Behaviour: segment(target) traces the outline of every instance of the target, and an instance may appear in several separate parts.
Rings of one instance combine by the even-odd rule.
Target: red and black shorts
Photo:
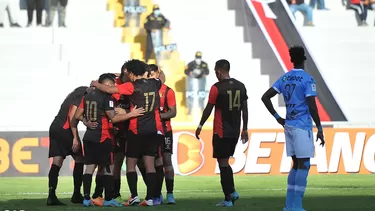
[[[214,134],[213,137],[213,143],[212,141],[213,147],[213,158],[219,158],[217,159],[224,158],[230,158],[234,154],[236,146],[238,142],[238,138],[221,138],[216,134]]]
[[[132,158],[140,158],[144,156],[152,156],[159,155],[161,158],[161,144],[164,136],[161,136],[157,134],[151,134],[143,135],[135,134],[132,132],[130,130],[127,136],[126,149],[126,156]]]
[[[169,132],[166,132],[162,146],[162,152],[165,153],[169,153],[173,154],[173,132],[171,131],[167,131]]]
[[[85,165],[91,165],[93,164],[103,166],[112,165],[114,162],[114,155],[113,140],[109,139],[104,140],[106,141],[100,142],[95,142],[87,140],[83,140],[84,146],[84,161]]]
[[[75,154],[72,150],[73,141],[73,137],[72,133],[70,129],[65,129],[58,125],[52,124],[51,125],[49,131],[49,158],[54,157],[62,157],[65,159],[68,155],[75,156],[81,156],[83,155],[82,150],[82,146]]]

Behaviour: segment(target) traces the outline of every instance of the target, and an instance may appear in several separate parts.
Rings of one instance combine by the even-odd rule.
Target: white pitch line
[[[322,188],[318,188],[310,187],[312,188],[307,187],[307,190],[375,190],[375,187],[368,187],[370,188],[362,187],[338,187]],[[25,195],[48,195],[48,193],[46,192],[18,192],[16,193],[0,193],[0,196]],[[285,188],[260,188],[258,189],[238,189],[239,192],[246,191],[284,191],[287,189]],[[192,190],[174,190],[174,192],[183,193],[207,192],[223,192],[220,190],[196,190],[190,189]],[[70,195],[73,193],[71,192],[58,192],[57,195]],[[143,193],[146,191],[137,191]],[[127,192],[122,192],[125,193]]]

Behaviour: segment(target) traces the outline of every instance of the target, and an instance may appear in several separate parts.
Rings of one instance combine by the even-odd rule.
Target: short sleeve
[[[131,82],[127,82],[125,83],[124,83],[120,85],[117,86],[118,90],[118,94],[123,95],[129,95],[133,94],[134,90],[134,87],[132,83]]]
[[[314,79],[314,78],[311,77],[310,80],[306,81],[305,81],[304,85],[305,91],[304,90],[305,97],[316,96],[317,96],[316,83]]]
[[[82,97],[78,107],[82,109],[84,109],[84,98],[86,97]]]
[[[214,85],[213,85],[210,90],[209,95],[208,103],[213,104],[215,105],[217,100],[218,94],[218,90],[216,86]]]
[[[167,106],[170,107],[176,106],[176,102],[175,93],[173,89],[169,89],[168,93],[167,94]]]
[[[114,100],[112,96],[111,95],[107,95],[106,99],[104,103],[104,105],[105,111],[114,110]]]
[[[247,91],[246,87],[244,86],[246,85],[243,85],[243,89],[242,93],[243,93],[241,97],[242,100],[241,101],[243,102],[247,100],[248,100]]]
[[[282,78],[283,76],[277,80],[273,85],[272,88],[276,90],[279,95],[281,92]]]
[[[120,94],[116,93],[117,94],[112,94],[112,97],[117,101],[119,101],[121,96]]]

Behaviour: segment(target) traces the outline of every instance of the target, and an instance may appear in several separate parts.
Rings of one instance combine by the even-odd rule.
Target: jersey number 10
[[[145,112],[150,112],[154,109],[155,97],[155,92],[147,92],[149,93],[144,93],[145,101]],[[151,108],[149,105],[149,98],[152,97],[151,102]]]
[[[97,121],[97,102],[95,101],[86,101],[86,118],[90,121]]]
[[[240,108],[240,90],[236,90],[234,93],[234,99],[233,96],[233,91],[231,90],[227,90],[227,93],[229,97],[229,111],[231,111],[234,109],[232,108],[237,108],[238,111]]]

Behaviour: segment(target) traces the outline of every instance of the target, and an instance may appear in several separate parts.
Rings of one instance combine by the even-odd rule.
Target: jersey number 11
[[[233,91],[231,90],[227,90],[227,93],[229,97],[229,111],[231,111],[234,109],[232,108],[237,108],[238,111],[240,108],[240,90],[236,90],[234,93],[234,99],[233,96]]]

